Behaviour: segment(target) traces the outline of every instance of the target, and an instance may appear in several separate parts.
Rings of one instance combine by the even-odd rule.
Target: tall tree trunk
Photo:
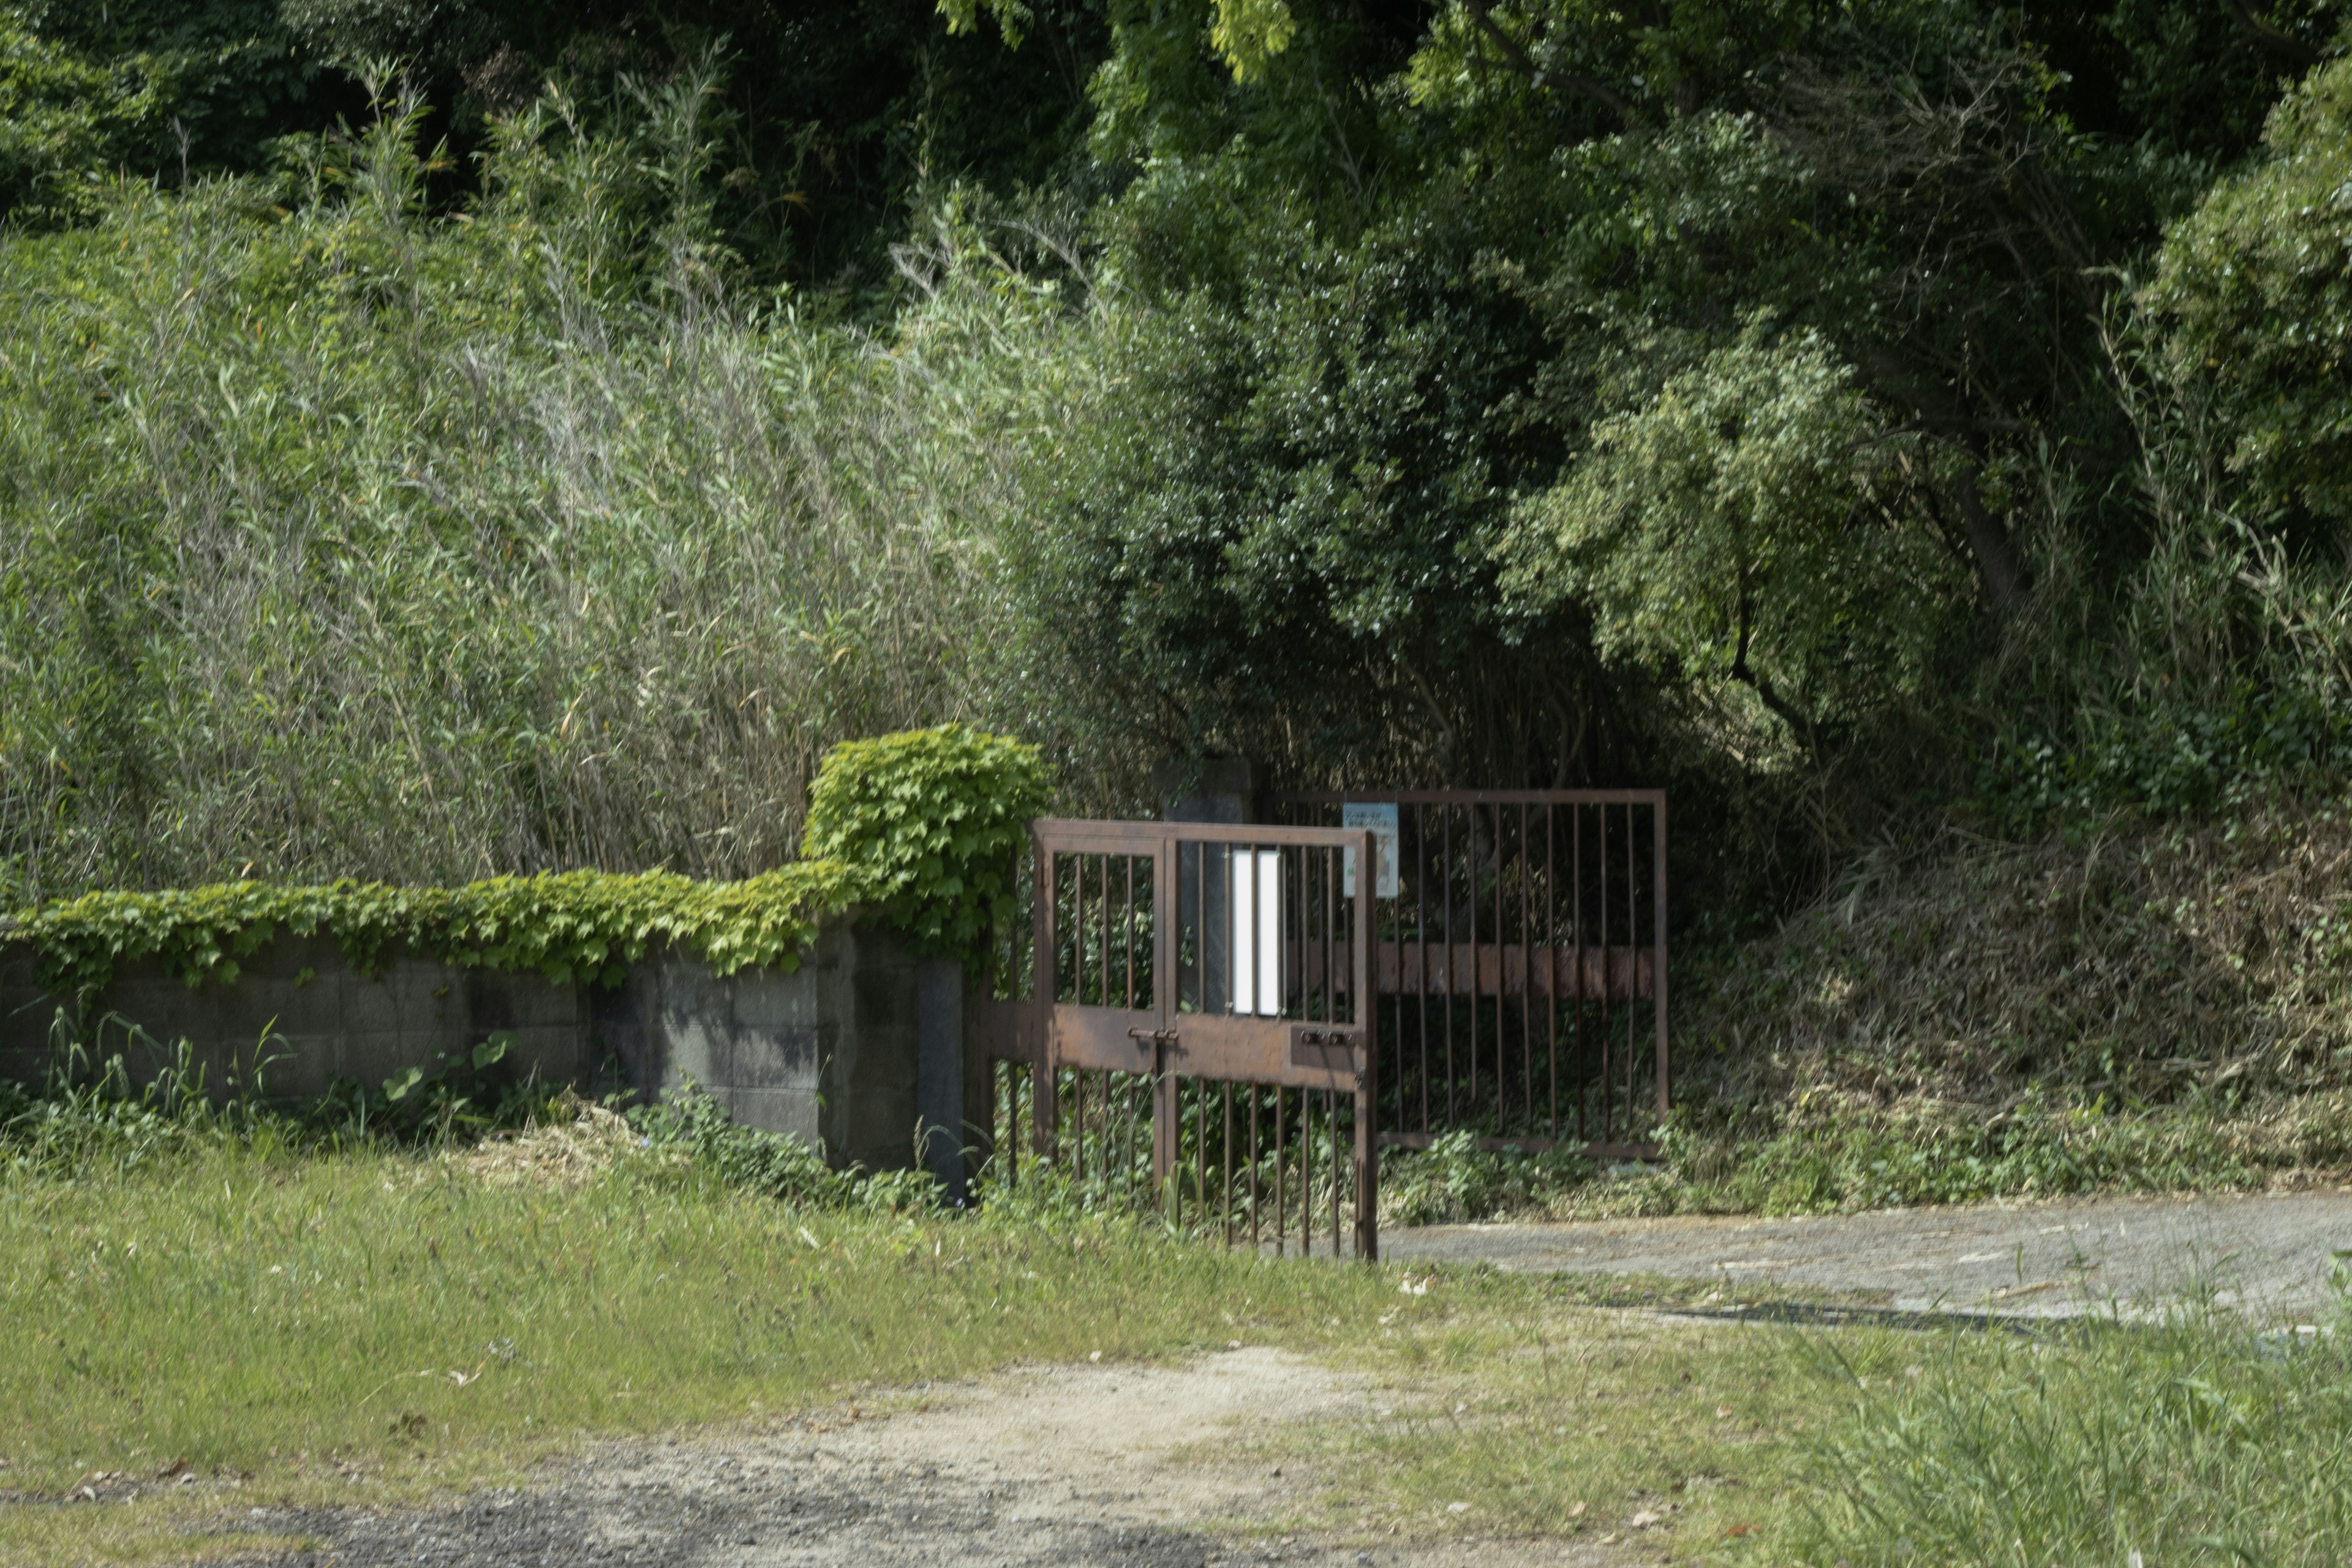
[[[2031,583],[2008,527],[1984,507],[1980,488],[1984,464],[1982,455],[1972,447],[1955,489],[1955,499],[1969,549],[1990,602],[2004,616],[2015,610]]]

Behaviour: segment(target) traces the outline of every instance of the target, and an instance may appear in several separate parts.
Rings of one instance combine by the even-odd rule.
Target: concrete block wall
[[[797,970],[751,969],[721,978],[688,952],[648,954],[616,988],[447,965],[428,956],[395,952],[377,975],[354,973],[331,939],[281,937],[249,957],[236,982],[189,987],[151,961],[123,965],[102,996],[82,1010],[41,990],[27,951],[0,945],[0,1076],[37,1082],[60,1042],[79,1038],[149,1077],[184,1040],[216,1093],[249,1074],[257,1053],[269,1058],[262,1087],[274,1099],[313,1097],[340,1078],[376,1083],[509,1032],[516,1069],[597,1094],[625,1088],[649,1099],[695,1083],[721,1101],[739,1123],[796,1136],[822,1148],[834,1164],[899,1170],[916,1163],[918,1125],[929,1128],[922,1161],[962,1197],[970,1132],[957,1125],[966,1101],[961,967],[951,961],[917,960],[889,931],[845,918],[825,923]]]

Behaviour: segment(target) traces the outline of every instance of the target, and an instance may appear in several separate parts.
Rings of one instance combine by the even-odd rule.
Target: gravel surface
[[[2352,1258],[2352,1192],[2328,1191],[2179,1199],[2116,1199],[1784,1218],[1693,1217],[1590,1223],[1431,1226],[1383,1232],[1384,1259],[1487,1262],[1507,1269],[1717,1279],[1733,1300],[1775,1284],[1863,1294],[1901,1311],[1968,1310],[2045,1318],[2158,1305],[2202,1279],[2218,1288],[2220,1300],[2266,1316],[2308,1315],[2327,1306],[2331,1268]]]
[[[1635,1560],[1604,1548],[1554,1541],[1341,1539],[1294,1528],[1318,1488],[1313,1468],[1282,1456],[1281,1432],[1300,1423],[1373,1413],[1367,1385],[1294,1355],[1245,1348],[1173,1367],[1097,1365],[1033,1370],[986,1382],[908,1391],[889,1414],[759,1434],[608,1445],[530,1488],[469,1497],[448,1508],[410,1514],[257,1510],[249,1527],[318,1543],[273,1563],[496,1568],[645,1563],[846,1568],[851,1564],[1102,1565],[1167,1568],[1252,1563],[1413,1568],[1614,1568]]]

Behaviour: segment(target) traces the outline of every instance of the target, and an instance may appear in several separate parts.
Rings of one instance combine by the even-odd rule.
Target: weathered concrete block
[[[914,960],[893,932],[846,919],[825,922],[797,970],[756,969],[719,978],[701,959],[675,951],[647,954],[616,988],[447,965],[424,953],[392,952],[377,973],[355,973],[328,938],[281,938],[249,956],[236,981],[190,987],[152,962],[125,964],[102,995],[79,1009],[44,994],[23,949],[0,949],[0,1074],[36,1080],[50,1058],[53,1037],[82,1039],[145,1078],[165,1067],[182,1042],[215,1093],[249,1081],[258,1058],[264,1092],[289,1100],[320,1094],[340,1078],[376,1084],[507,1033],[514,1068],[595,1094],[624,1089],[647,1100],[696,1085],[720,1100],[738,1122],[808,1140],[837,1165],[905,1169],[919,1158],[961,1196],[969,1121],[986,1120],[984,1082],[976,1103],[966,1079],[961,967],[948,962]],[[919,1157],[918,1125],[930,1133]]]

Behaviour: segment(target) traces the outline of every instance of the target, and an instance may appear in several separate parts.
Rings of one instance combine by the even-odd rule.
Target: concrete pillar
[[[917,1053],[915,1109],[921,1164],[942,1183],[949,1204],[961,1205],[967,1198],[965,1146],[976,1142],[966,1123],[964,1028],[965,969],[960,960],[932,958],[917,962]]]
[[[1245,758],[1173,759],[1155,765],[1152,778],[1154,792],[1161,803],[1163,821],[1249,823],[1260,820],[1258,806],[1264,785],[1262,771],[1255,762]]]

